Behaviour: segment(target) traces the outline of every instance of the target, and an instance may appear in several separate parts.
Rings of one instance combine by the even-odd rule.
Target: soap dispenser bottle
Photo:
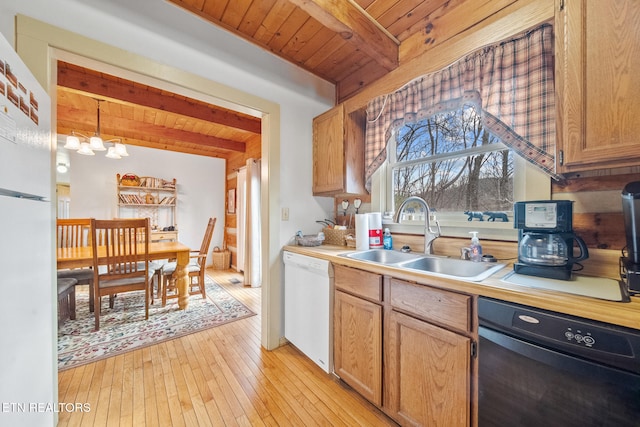
[[[383,248],[389,250],[393,249],[392,238],[389,228],[385,228],[383,238]]]
[[[482,247],[477,236],[478,232],[477,231],[473,231],[469,233],[472,234],[470,249],[470,260],[476,262],[482,261]]]

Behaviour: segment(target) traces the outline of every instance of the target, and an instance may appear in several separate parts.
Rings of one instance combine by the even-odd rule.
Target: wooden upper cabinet
[[[560,173],[637,165],[640,160],[640,67],[640,2],[633,0],[604,1],[600,0],[556,0],[556,82],[558,94],[558,150],[557,165]]]
[[[341,104],[315,118],[313,122],[313,196],[331,196],[352,194],[361,195],[366,194],[364,183],[364,137],[365,117],[364,110],[345,115],[344,106]]]

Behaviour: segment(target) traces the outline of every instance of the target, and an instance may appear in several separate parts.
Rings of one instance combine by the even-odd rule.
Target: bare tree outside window
[[[484,129],[480,117],[473,106],[465,106],[458,110],[439,114],[415,123],[405,125],[396,134],[395,162],[392,166],[393,176],[394,205],[398,206],[405,199],[410,196],[419,196],[428,201],[429,205],[439,212],[458,212],[463,216],[465,211],[490,212],[511,211],[514,200],[513,193],[513,156],[500,142],[498,138]]]

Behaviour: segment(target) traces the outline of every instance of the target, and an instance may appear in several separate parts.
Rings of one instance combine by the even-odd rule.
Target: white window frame
[[[397,206],[392,208],[393,201],[392,192],[393,175],[390,159],[395,159],[396,142],[394,133],[388,142],[387,147],[387,159],[372,176],[371,191],[371,211],[376,212],[383,212],[386,219],[384,227],[388,227],[392,233],[397,232],[411,234],[424,234],[424,222],[407,221],[400,224],[388,221],[389,216],[395,217]],[[540,170],[515,153],[514,154],[514,201],[533,200],[547,200],[551,198],[551,178]],[[442,236],[469,238],[469,231],[478,231],[481,238],[508,241],[517,241],[517,231],[512,222],[471,221],[467,224],[453,226],[446,224],[446,221],[440,221]],[[493,151],[501,146],[507,148],[503,143],[494,144],[488,149],[477,147],[481,151]],[[443,155],[449,158],[462,157],[468,156],[470,152],[466,151],[461,155],[449,154]]]

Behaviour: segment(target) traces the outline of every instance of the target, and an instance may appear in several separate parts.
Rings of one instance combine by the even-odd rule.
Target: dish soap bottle
[[[482,261],[482,247],[477,236],[478,232],[477,231],[473,231],[469,233],[473,235],[471,239],[470,252],[470,260],[476,262]]]
[[[392,248],[392,237],[389,228],[385,228],[383,238],[383,248],[386,249],[391,250]]]

